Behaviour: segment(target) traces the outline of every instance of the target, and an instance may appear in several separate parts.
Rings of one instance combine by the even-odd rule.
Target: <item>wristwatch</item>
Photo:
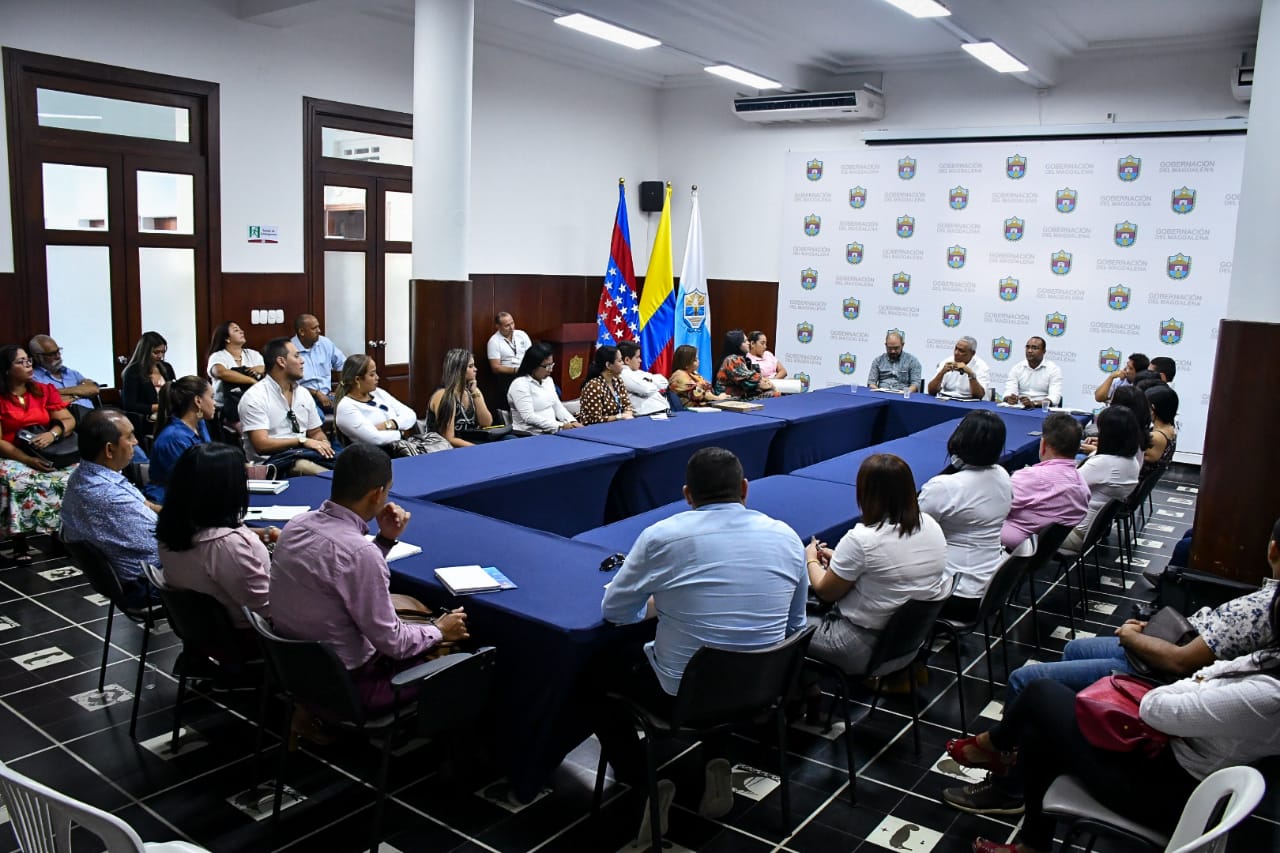
[[[298,446],[304,446],[307,440],[306,434],[301,434],[297,437],[298,439]]]

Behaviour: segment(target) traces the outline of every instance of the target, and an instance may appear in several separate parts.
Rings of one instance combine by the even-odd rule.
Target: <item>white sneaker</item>
[[[675,786],[673,782],[667,779],[662,779],[657,782],[658,796],[658,810],[660,818],[660,836],[665,836],[668,830],[668,813],[675,794]],[[650,849],[653,845],[651,829],[650,808],[649,799],[646,799],[639,832],[636,840],[632,845],[638,849]]]
[[[731,767],[728,761],[722,757],[708,761],[705,770],[705,787],[698,813],[705,818],[714,820],[724,817],[732,810],[734,802]]]

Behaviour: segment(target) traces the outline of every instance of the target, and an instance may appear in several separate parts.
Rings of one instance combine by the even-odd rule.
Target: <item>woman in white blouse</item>
[[[226,386],[237,386],[241,391],[253,385],[265,375],[264,359],[260,353],[246,346],[246,336],[242,328],[234,321],[226,321],[216,328],[211,339],[206,371],[213,386],[215,402],[220,406],[226,406]]]
[[[1086,516],[1064,541],[1061,550],[1067,553],[1078,553],[1094,519],[1105,504],[1113,498],[1126,499],[1136,487],[1139,480],[1141,432],[1136,418],[1130,409],[1122,405],[1113,405],[1103,410],[1097,417],[1098,433],[1095,452],[1079,466],[1079,474],[1089,487],[1091,495]]]
[[[512,429],[532,433],[550,433],[582,426],[564,406],[560,400],[550,374],[554,364],[553,352],[548,344],[540,342],[531,347],[524,355],[516,377],[508,389],[508,400],[512,417]]]
[[[393,457],[413,456],[450,448],[449,443],[436,433],[417,434],[417,415],[412,409],[378,387],[379,378],[374,360],[365,354],[355,354],[346,359],[336,394],[335,417],[338,430],[351,441],[380,446]]]

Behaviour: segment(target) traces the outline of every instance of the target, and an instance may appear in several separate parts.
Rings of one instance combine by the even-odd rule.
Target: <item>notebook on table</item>
[[[495,567],[482,567],[478,565],[465,565],[436,568],[434,572],[438,580],[455,596],[497,591],[516,588],[515,584]]]

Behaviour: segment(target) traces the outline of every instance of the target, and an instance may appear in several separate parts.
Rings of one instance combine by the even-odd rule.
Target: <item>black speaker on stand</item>
[[[663,181],[645,181],[640,183],[640,211],[647,213],[660,213],[663,207],[665,185]]]

